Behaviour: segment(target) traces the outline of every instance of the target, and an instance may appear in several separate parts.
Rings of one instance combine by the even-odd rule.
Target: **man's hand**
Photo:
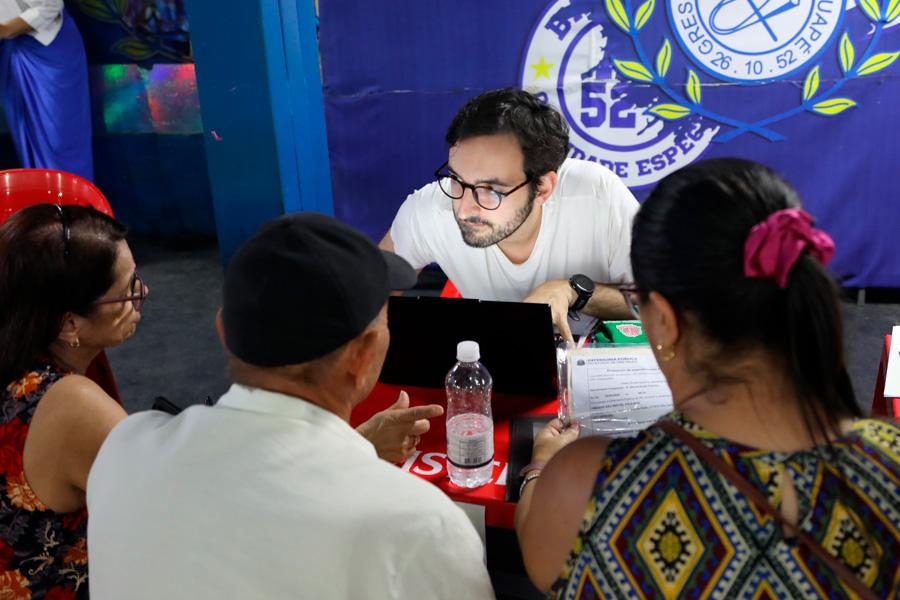
[[[532,462],[537,462],[546,463],[561,449],[578,438],[580,431],[577,420],[572,426],[564,429],[560,420],[557,418],[549,422],[536,436],[534,441],[532,457]]]
[[[577,300],[577,295],[567,280],[561,279],[548,281],[534,289],[523,301],[531,303],[548,304],[551,308],[553,322],[558,328],[563,338],[569,341],[574,341],[568,322],[568,309]]]
[[[379,457],[390,462],[399,463],[405,460],[414,450],[422,435],[430,429],[429,419],[442,415],[445,409],[440,405],[432,405],[409,407],[409,397],[405,391],[401,391],[397,400],[391,407],[375,414],[368,420],[357,427],[357,431],[374,445]]]

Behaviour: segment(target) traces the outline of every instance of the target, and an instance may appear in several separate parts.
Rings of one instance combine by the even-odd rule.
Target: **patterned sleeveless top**
[[[851,598],[840,579],[803,546],[783,537],[781,527],[770,517],[760,512],[727,480],[701,461],[690,449],[654,426],[632,438],[615,440],[609,446],[572,552],[550,594],[559,599],[614,598]],[[780,505],[784,473],[789,472],[798,497],[799,526],[845,564],[880,597],[895,598],[900,588],[900,427],[877,420],[858,420],[848,434],[838,439],[830,450],[775,453],[743,446],[716,436],[674,412],[672,417],[767,494],[772,505]]]
[[[4,600],[27,600],[31,598],[43,598],[47,600],[68,600],[88,597],[86,529],[87,509],[71,513],[55,513],[42,504],[26,480],[23,467],[23,450],[30,423],[39,401],[50,386],[66,374],[52,366],[41,366],[5,388],[0,406],[0,597]]]

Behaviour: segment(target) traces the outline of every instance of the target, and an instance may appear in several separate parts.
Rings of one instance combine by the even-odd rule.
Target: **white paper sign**
[[[890,347],[886,373],[885,386],[883,394],[886,398],[900,397],[900,326],[894,326],[892,330],[891,346]]]
[[[579,422],[586,435],[626,436],[631,435],[655,422],[659,418],[673,409],[671,393],[649,346],[612,346],[581,348],[573,350],[568,356],[570,372],[570,397],[573,415]]]

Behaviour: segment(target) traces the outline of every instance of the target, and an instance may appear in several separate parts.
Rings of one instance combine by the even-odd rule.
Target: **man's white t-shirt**
[[[174,417],[154,411],[135,414],[116,426],[105,441],[92,468],[88,481],[90,592],[94,600],[309,598],[347,599],[368,598],[446,599],[494,597],[483,559],[483,545],[470,520],[440,489],[378,458],[373,446],[338,416],[311,403],[282,394],[234,385],[214,407],[194,406]]]
[[[631,282],[630,251],[632,220],[640,205],[620,179],[600,164],[568,158],[558,170],[558,183],[552,195],[544,205],[539,234],[530,257],[522,264],[511,263],[496,244],[486,248],[474,248],[465,244],[453,214],[452,200],[441,191],[436,181],[410,194],[399,210],[390,231],[396,253],[419,269],[433,262],[437,263],[464,297],[487,300],[520,301],[541,284],[553,279],[566,279],[579,272],[604,285]]]

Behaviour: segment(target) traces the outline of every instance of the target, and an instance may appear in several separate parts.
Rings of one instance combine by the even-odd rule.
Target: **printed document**
[[[607,346],[580,348],[569,351],[568,357],[570,373],[569,388],[572,416],[578,420],[586,435],[629,436],[648,426],[673,409],[671,393],[648,345],[633,346]]]

